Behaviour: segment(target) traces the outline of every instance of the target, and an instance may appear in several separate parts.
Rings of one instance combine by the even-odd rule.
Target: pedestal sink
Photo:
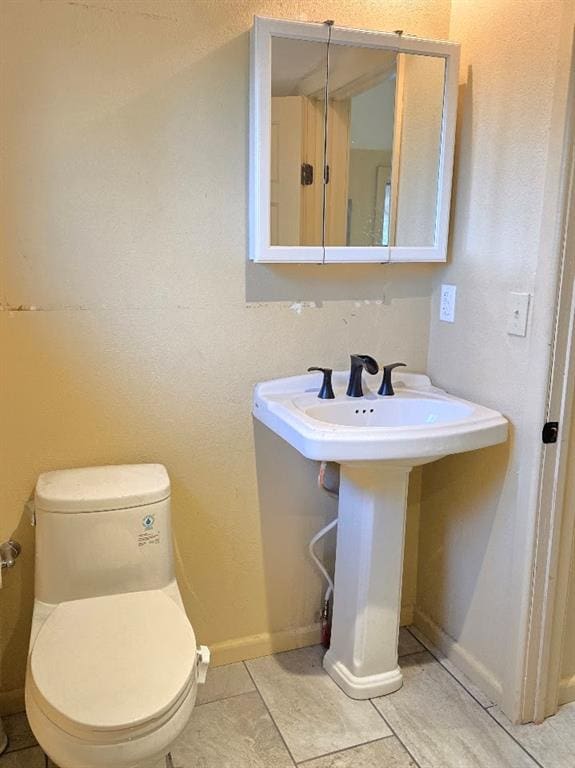
[[[321,384],[321,374],[309,374],[259,383],[254,390],[253,415],[310,460],[339,462],[341,471],[331,647],[324,657],[324,669],[351,698],[364,699],[391,693],[402,686],[402,676],[397,657],[408,477],[412,468],[448,455],[477,449],[503,442],[507,439],[507,421],[500,413],[452,396],[433,386],[428,376],[403,372],[394,376],[396,395],[383,398],[365,388],[362,399],[346,396],[347,373],[339,372],[333,374],[335,399],[321,400],[316,397]]]

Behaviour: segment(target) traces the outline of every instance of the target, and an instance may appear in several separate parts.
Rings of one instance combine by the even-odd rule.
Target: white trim
[[[423,246],[415,246],[409,247],[395,246],[390,248],[391,253],[390,260],[391,263],[416,262],[433,262],[438,263],[446,260],[444,248],[446,248],[447,242],[447,237],[446,235],[444,246],[427,247]]]
[[[211,666],[215,667],[262,656],[313,645],[319,644],[321,640],[321,625],[317,623],[312,625],[240,637],[216,643],[210,643],[211,661]],[[401,607],[400,626],[409,626],[413,621],[413,614],[414,608],[412,604],[406,604]],[[12,698],[18,702],[23,699],[24,689],[4,694],[0,693],[0,714],[9,714],[8,710],[15,711],[10,698],[10,703],[2,713],[2,695],[7,697],[12,693]]]
[[[446,261],[448,240],[454,155],[459,79],[460,49],[458,44],[446,59],[445,71],[444,104],[442,122],[440,160],[438,170],[437,213],[434,246],[438,254],[438,260]]]
[[[555,587],[550,559],[558,529],[552,522],[553,514],[547,499],[542,498],[544,460],[553,452],[544,449],[541,439],[542,424],[551,419],[550,402],[545,395],[548,390],[553,358],[556,311],[561,273],[568,176],[566,151],[573,138],[573,22],[575,18],[575,8],[565,5],[562,36],[556,61],[556,74],[551,121],[552,130],[548,146],[548,166],[544,191],[544,208],[542,213],[533,315],[525,415],[523,446],[521,451],[516,516],[508,593],[514,597],[509,607],[510,634],[507,651],[501,708],[512,723],[538,721],[543,717],[542,698],[545,694],[548,665],[548,641],[544,638],[550,626],[545,604],[552,599]]]
[[[445,656],[451,662],[477,685],[485,695],[495,703],[500,703],[502,696],[502,684],[472,653],[449,635],[425,612],[416,607],[414,611],[414,626],[436,646]]]
[[[286,37],[327,43],[327,28],[323,25],[261,18],[256,16],[251,30],[250,61],[250,89],[249,196],[249,258],[253,261],[265,263],[323,263],[323,246],[270,246],[270,207],[271,107],[271,37]]]
[[[571,677],[561,679],[559,687],[558,700],[558,706],[575,701],[575,674]]]
[[[337,246],[325,246],[325,263],[370,263],[389,263],[390,259],[390,248],[386,246],[365,246],[359,247]]]
[[[332,27],[331,39],[334,44],[347,44],[445,58],[445,71],[440,156],[438,172],[437,202],[434,245],[430,247],[372,247],[270,246],[270,179],[271,37],[291,38],[326,43],[328,31],[324,24],[279,20],[255,16],[251,36],[250,91],[249,232],[249,257],[253,262],[268,263],[333,263],[446,262],[447,251],[456,119],[460,46],[456,43],[401,36],[391,33]]]
[[[273,246],[265,249],[265,257],[251,260],[261,263],[310,263],[323,264],[324,250],[321,246]]]
[[[210,643],[212,666],[216,667],[244,660],[265,656],[284,651],[318,644],[321,639],[321,624],[314,624],[309,626],[289,629],[276,632],[269,632],[242,637],[217,643]]]
[[[562,648],[572,553],[573,534],[575,530],[575,509],[564,505],[570,429],[575,391],[575,269],[569,248],[575,253],[575,156],[572,144],[567,210],[571,213],[564,225],[565,236],[562,270],[548,411],[548,420],[557,420],[560,425],[560,439],[556,445],[547,446],[544,452],[539,507],[539,536],[543,541],[535,566],[533,619],[530,640],[536,653],[536,676],[532,719],[538,722],[557,711],[559,700]]]

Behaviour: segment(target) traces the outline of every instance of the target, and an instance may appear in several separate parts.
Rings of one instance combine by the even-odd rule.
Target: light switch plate
[[[526,337],[527,331],[530,303],[530,293],[516,293],[512,292],[509,294],[508,309],[507,332],[510,335]]]
[[[441,288],[440,309],[440,320],[443,321],[453,323],[455,320],[456,286],[449,284],[442,284]]]

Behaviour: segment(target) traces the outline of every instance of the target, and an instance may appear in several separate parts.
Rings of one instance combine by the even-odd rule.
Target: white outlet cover
[[[446,284],[442,284],[441,288],[440,309],[440,319],[441,321],[453,323],[455,319],[456,289],[456,285]]]

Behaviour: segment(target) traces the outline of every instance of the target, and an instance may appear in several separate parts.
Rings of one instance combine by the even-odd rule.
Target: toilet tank
[[[165,467],[158,464],[140,464],[82,468],[43,473],[38,479],[35,496],[36,540],[35,598],[44,602],[53,603],[98,596],[152,589],[160,589],[168,585],[174,578],[170,506],[170,481]]]

